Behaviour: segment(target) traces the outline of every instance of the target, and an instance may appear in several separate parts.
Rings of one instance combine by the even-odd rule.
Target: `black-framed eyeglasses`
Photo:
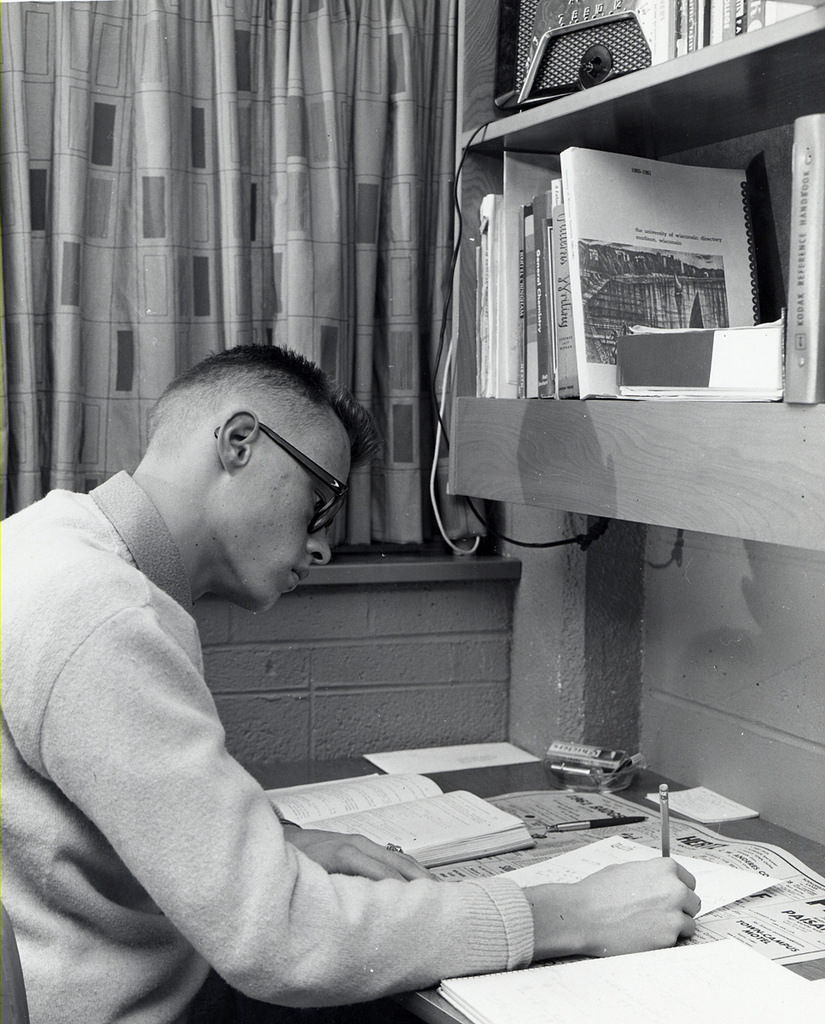
[[[258,420],[258,426],[262,432],[291,456],[324,486],[329,493],[320,493],[307,529],[309,533],[315,533],[328,526],[344,504],[348,491],[348,485],[340,481],[279,434]],[[216,428],[216,435],[220,428]]]

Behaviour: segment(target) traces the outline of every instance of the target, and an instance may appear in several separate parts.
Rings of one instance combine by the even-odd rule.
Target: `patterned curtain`
[[[451,247],[456,0],[116,0],[107,3],[2,3],[2,241],[3,245],[2,490],[4,516],[54,487],[87,490],[120,469],[133,469],[145,444],[146,411],[171,377],[211,352],[243,343],[286,345],[308,354],[374,410],[385,440],[382,460],[354,474],[348,512],[335,541],[420,543],[431,533],[427,488],[433,434],[429,389]]]

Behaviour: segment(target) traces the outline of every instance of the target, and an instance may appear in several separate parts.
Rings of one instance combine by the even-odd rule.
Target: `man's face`
[[[313,564],[324,564],[331,558],[325,530],[309,534],[308,528],[319,501],[329,498],[329,492],[313,473],[260,430],[250,442],[249,458],[244,466],[224,479],[219,514],[219,534],[216,538],[218,556],[211,591],[251,610],[263,610],[272,606],[280,595],[294,589]],[[349,442],[344,427],[332,413],[320,412],[309,427],[299,428],[273,424],[278,433],[330,474],[345,483],[349,472]]]

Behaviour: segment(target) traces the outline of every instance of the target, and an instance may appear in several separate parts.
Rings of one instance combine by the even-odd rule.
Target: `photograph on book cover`
[[[723,328],[754,325],[758,317],[758,297],[747,185],[744,170],[687,165],[571,146],[560,155],[565,214],[576,381],[567,392],[567,379],[560,383],[560,393],[575,393],[583,397],[619,395],[615,356],[618,339],[637,324],[658,329]]]
[[[578,239],[579,261],[583,301],[586,359],[588,363],[615,364],[618,337],[629,333],[631,327],[638,324],[655,325],[658,329],[730,327],[726,289],[724,258],[721,254],[682,253],[634,245]]]

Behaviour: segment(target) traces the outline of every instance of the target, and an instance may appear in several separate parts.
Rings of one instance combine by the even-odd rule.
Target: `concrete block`
[[[317,647],[311,653],[311,681],[314,689],[324,686],[346,686],[366,684],[383,685],[488,681],[506,681],[509,673],[509,648],[506,638],[498,637],[482,640],[466,637],[459,639],[408,640],[403,639],[352,645],[333,645]]]
[[[244,765],[265,765],[279,762],[306,759],[309,755],[309,723],[310,701],[305,695],[297,694],[257,695],[216,695],[216,702],[219,714],[225,728],[227,749]]]
[[[206,680],[213,693],[244,692],[266,692],[285,689],[292,690],[308,688],[310,676],[309,670],[311,649],[305,647],[260,645],[210,648],[204,649],[204,659]]]
[[[493,631],[509,633],[511,622],[513,587],[509,582],[473,581],[426,585],[400,585],[370,592],[368,633],[373,636],[462,632],[468,631],[481,632]]]
[[[442,687],[421,687],[389,692],[373,691],[352,691],[344,693],[313,694],[312,757],[322,759],[360,755],[369,751],[474,742],[500,741],[507,738],[507,685],[503,682],[474,686],[454,684]]]
[[[254,613],[230,606],[230,631],[233,641],[238,642],[316,640],[320,638],[349,638],[369,635],[365,598],[359,587],[332,588],[297,590],[280,598],[271,609],[265,612]]]
[[[196,603],[193,610],[193,615],[198,625],[202,645],[224,643],[230,641],[230,612],[231,606],[228,602],[212,598],[203,598]]]

